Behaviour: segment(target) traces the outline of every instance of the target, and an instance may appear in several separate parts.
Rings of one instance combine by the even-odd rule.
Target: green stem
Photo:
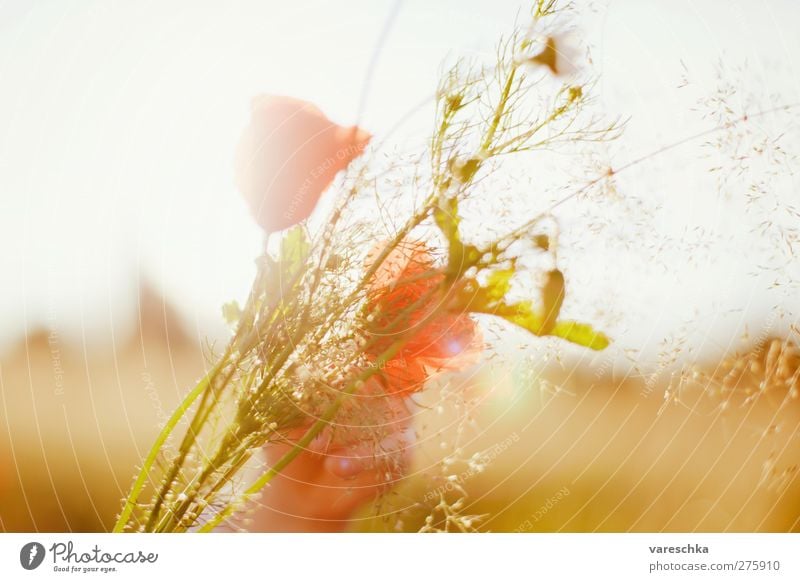
[[[206,375],[184,399],[165,424],[152,446],[132,488],[126,499],[123,509],[112,531],[116,533],[123,532],[126,525],[134,510],[152,468],[164,444],[177,425],[197,398],[206,391],[225,361],[221,361],[209,371]]]
[[[489,151],[491,147],[492,142],[499,127],[500,122],[504,114],[506,105],[508,101],[513,84],[517,68],[516,65],[512,64],[507,78],[491,124],[488,130],[482,146],[482,151]]]
[[[164,502],[166,493],[170,490],[187,456],[197,437],[209,416],[219,401],[219,392],[228,384],[244,354],[248,353],[252,346],[242,344],[240,327],[214,370],[213,378],[225,365],[236,345],[240,345],[239,356],[234,363],[234,367],[222,383],[219,390],[203,391],[202,398],[179,449],[179,455],[173,463],[156,498],[146,526],[146,531],[154,531],[154,527],[158,529],[157,525],[161,507]],[[256,303],[259,297],[258,293],[262,286],[261,282],[266,275],[268,264],[266,254],[270,234],[268,233],[265,240],[265,254],[259,260],[257,272],[255,280],[245,305],[243,319],[251,319],[255,317]],[[205,406],[210,393],[214,393],[210,405]],[[209,380],[208,386],[212,385]]]
[[[216,379],[216,375],[211,380],[208,386],[211,390],[204,390],[200,403],[189,426],[179,449],[179,453],[164,481],[155,499],[154,505],[145,528],[150,533],[158,521],[159,515],[167,494],[171,489],[190,451],[194,445],[207,419],[219,400],[219,393],[228,383],[233,376],[234,371],[232,369],[224,378],[219,388],[215,390],[212,383]],[[220,359],[220,364],[228,360],[227,354]],[[209,393],[213,395],[211,403],[207,405]]]

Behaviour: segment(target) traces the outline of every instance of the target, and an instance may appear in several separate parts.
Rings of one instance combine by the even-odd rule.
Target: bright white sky
[[[200,334],[215,332],[220,324],[220,304],[248,290],[261,235],[233,188],[232,158],[236,140],[247,117],[250,97],[261,92],[287,94],[311,100],[342,124],[355,122],[368,64],[393,3],[369,1],[309,2],[135,2],[10,0],[0,6],[0,344],[38,325],[52,325],[67,334],[101,333],[130,324],[134,294],[142,276],[160,285]],[[800,3],[793,0],[609,0],[584,15],[583,23],[602,81],[597,90],[607,111],[631,117],[627,135],[617,148],[620,159],[634,157],[707,127],[690,110],[699,94],[714,90],[713,65],[722,60],[744,93],[781,93],[780,102],[800,102],[799,37]],[[748,321],[758,329],[767,310],[783,299],[764,294],[765,280],[746,275],[759,259],[740,252],[751,247],[739,211],[727,212],[700,168],[689,163],[698,150],[695,145],[631,176],[620,193],[663,205],[651,236],[679,235],[685,226],[701,226],[732,235],[725,251],[686,265],[677,254],[672,273],[652,268],[644,251],[600,248],[570,262],[582,279],[574,294],[586,304],[597,303],[599,292],[611,312],[624,310],[628,317],[612,330],[632,346],[664,337],[700,312],[702,328],[718,344]],[[378,136],[435,89],[441,61],[464,54],[490,55],[500,34],[508,30],[525,3],[514,1],[402,1],[372,78],[361,124]],[[405,127],[409,134],[425,135],[432,113],[425,107]],[[689,70],[692,88],[680,89],[683,60]],[[781,186],[796,197],[797,187],[789,178]],[[744,308],[745,315],[723,316],[732,308]],[[570,208],[559,211],[569,226]],[[747,61],[747,73],[732,72]]]

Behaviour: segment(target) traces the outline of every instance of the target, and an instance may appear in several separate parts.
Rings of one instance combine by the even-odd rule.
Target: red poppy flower
[[[406,394],[420,390],[431,374],[440,371],[457,371],[475,363],[481,343],[478,327],[468,314],[446,311],[435,313],[444,299],[437,291],[444,277],[436,268],[433,254],[423,242],[407,242],[399,244],[378,267],[368,287],[367,309],[370,316],[367,328],[370,335],[367,356],[374,360],[394,342],[396,337],[409,332],[411,336],[399,353],[385,363],[378,377],[383,380],[386,390],[391,393]],[[368,267],[376,261],[384,245],[378,245],[370,254],[367,260]]]
[[[331,122],[315,105],[289,97],[259,96],[253,100],[251,121],[243,133],[236,154],[236,172],[237,186],[245,197],[255,218],[265,231],[272,232],[283,230],[307,218],[315,208],[321,195],[338,173],[363,152],[372,136],[358,127],[343,127]]]

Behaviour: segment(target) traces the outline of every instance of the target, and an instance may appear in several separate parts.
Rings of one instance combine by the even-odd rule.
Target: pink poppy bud
[[[342,127],[332,122],[314,105],[294,98],[264,95],[253,99],[251,119],[240,140],[236,154],[236,184],[247,201],[254,217],[266,232],[276,232],[292,226],[305,219],[312,213],[325,189],[329,186],[338,172],[346,168],[350,162],[361,154],[372,136],[356,126]]]

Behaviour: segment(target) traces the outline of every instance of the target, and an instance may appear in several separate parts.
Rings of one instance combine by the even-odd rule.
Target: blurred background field
[[[796,379],[748,403],[754,384],[750,377],[727,383],[732,392],[709,392],[709,386],[719,388],[736,362],[709,362],[702,368],[717,379],[700,376],[683,390],[680,403],[664,401],[671,374],[616,380],[608,373],[600,376],[590,367],[563,362],[532,371],[529,363],[488,364],[452,381],[446,390],[462,392],[466,409],[457,407],[434,386],[418,399],[418,444],[411,476],[376,509],[367,507],[351,529],[365,531],[418,531],[429,514],[443,518],[435,509],[440,493],[451,503],[466,493],[465,514],[486,515],[477,529],[488,531],[794,531],[800,530],[800,484],[796,478],[800,452],[797,442],[800,416]],[[137,330],[112,346],[85,345],[41,328],[5,351],[0,359],[4,431],[0,437],[0,517],[3,531],[96,531],[110,528],[134,469],[156,435],[160,423],[204,368],[203,345],[186,332],[186,325],[152,287],[141,291]],[[458,447],[459,458],[443,472],[440,460]],[[478,452],[484,462],[470,467],[466,461]]]

